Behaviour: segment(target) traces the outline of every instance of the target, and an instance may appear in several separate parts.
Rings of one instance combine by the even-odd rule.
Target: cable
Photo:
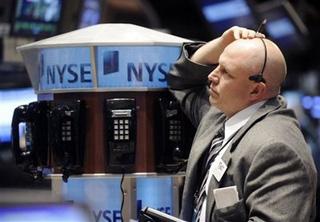
[[[123,183],[125,174],[123,171],[120,183],[120,187],[122,196],[121,209],[120,207],[121,216],[121,220],[122,222],[124,221],[123,218],[123,212],[124,198],[124,194]]]

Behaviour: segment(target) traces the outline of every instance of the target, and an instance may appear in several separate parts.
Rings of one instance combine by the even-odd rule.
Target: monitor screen
[[[24,105],[37,100],[37,96],[34,92],[33,88],[29,87],[31,88],[21,88],[1,89],[0,92],[0,144],[3,143],[10,143],[11,141],[11,125],[14,109],[20,105]]]
[[[11,34],[15,36],[43,37],[47,37],[52,36],[57,34],[59,22],[60,22],[62,5],[62,0],[16,0],[15,8],[14,9],[11,30]]]
[[[221,35],[224,31],[233,26],[240,26],[248,28],[255,29],[257,25],[256,24],[256,20],[248,3],[244,0],[230,0],[226,1],[220,0],[200,0],[200,8],[204,17],[208,23],[212,32],[216,36]]]
[[[97,24],[100,22],[101,12],[100,0],[83,0],[82,3],[82,7],[80,12],[79,21],[79,28],[83,28],[89,26]]]

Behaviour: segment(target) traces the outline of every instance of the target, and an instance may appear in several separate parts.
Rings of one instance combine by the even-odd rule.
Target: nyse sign
[[[98,65],[97,71],[99,87],[129,87],[137,88],[141,87],[152,88],[167,88],[166,76],[172,64],[176,61],[180,54],[180,47],[176,46],[121,46],[113,47],[107,46],[105,47],[98,47],[97,51]]]
[[[92,69],[90,57],[90,49],[87,47],[74,47],[70,48],[53,48],[43,49],[40,54],[39,64],[40,80],[40,90],[55,89],[65,89],[72,88],[70,89],[85,88],[93,88],[92,75]]]
[[[63,183],[61,191],[64,199],[72,202],[84,204],[88,206],[91,212],[92,222],[121,222],[121,206],[122,202],[121,183],[121,179],[118,177],[102,177],[98,178],[94,177],[70,177],[67,183]],[[123,215],[134,216],[127,213],[130,211],[134,212],[134,207],[136,207],[137,217],[141,210],[141,209],[148,206],[168,214],[172,214],[173,198],[172,190],[173,186],[172,177],[168,176],[168,177],[139,177],[135,179],[136,183],[135,185],[136,193],[136,205],[130,205],[131,209],[123,208]],[[126,188],[128,192],[134,192],[130,188]],[[126,199],[127,203],[132,203],[130,199]]]
[[[174,46],[112,46],[104,47],[97,47],[96,53],[97,88],[137,88],[141,87],[146,88],[167,88],[167,74],[171,66],[177,59],[180,53],[180,47]],[[40,90],[63,89],[79,89],[96,87],[93,84],[93,65],[91,62],[90,47],[71,47],[69,48],[52,48],[42,49],[39,58]]]

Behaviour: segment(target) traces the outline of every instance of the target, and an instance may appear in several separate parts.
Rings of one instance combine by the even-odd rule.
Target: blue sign
[[[112,46],[104,47],[97,47],[97,52],[96,56],[97,60],[97,70],[98,88],[112,87],[121,88],[137,88],[141,87],[152,88],[167,88],[166,76],[171,66],[178,58],[180,54],[181,48],[176,46]]]
[[[93,178],[69,178],[67,183],[63,183],[63,193],[64,199],[81,203],[88,205],[92,212],[92,221],[97,222],[121,222],[121,206],[122,196],[120,186],[120,178],[105,179],[97,178]]]
[[[171,66],[178,58],[180,54],[181,48],[176,46],[98,46],[96,52],[97,87],[93,82],[93,65],[91,61],[90,47],[47,48],[40,51],[39,58],[40,91],[43,90],[68,89],[73,90],[77,89],[104,88],[167,88],[167,74]]]
[[[71,48],[50,48],[42,49],[39,55],[40,56],[39,61],[40,86],[40,90],[61,89],[93,88],[92,75],[92,68],[90,54],[90,47],[73,47]]]
[[[137,213],[139,213],[142,208],[146,207],[150,207],[171,215],[172,215],[173,201],[172,196],[173,198],[172,189],[172,177],[163,177],[153,178],[147,177],[145,178],[137,178],[136,182],[137,196]]]
[[[62,194],[65,200],[84,204],[88,206],[92,213],[92,221],[97,222],[121,222],[121,209],[122,195],[120,185],[120,178],[101,178],[83,177],[77,178],[69,177],[68,183],[64,183],[62,189]],[[173,177],[145,177],[139,178],[136,178],[136,188],[137,214],[138,216],[142,208],[146,207],[150,207],[171,215],[173,214],[173,192],[172,194],[173,181]]]

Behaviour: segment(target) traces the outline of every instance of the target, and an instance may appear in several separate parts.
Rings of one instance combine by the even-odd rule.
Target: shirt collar
[[[246,123],[254,113],[258,110],[260,106],[266,102],[265,100],[254,104],[240,111],[234,115],[229,119],[225,122],[225,141],[229,139],[228,138],[238,131],[241,127],[245,125]]]

